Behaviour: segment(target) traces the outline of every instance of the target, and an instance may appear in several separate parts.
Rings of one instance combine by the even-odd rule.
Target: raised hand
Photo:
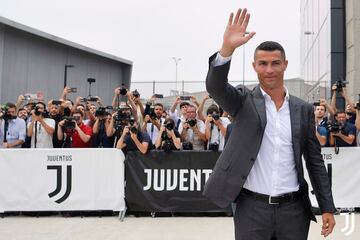
[[[220,51],[221,56],[226,57],[231,56],[235,50],[237,48],[241,46],[251,39],[255,34],[255,32],[251,32],[247,34],[246,28],[249,22],[250,16],[246,8],[242,9],[239,9],[236,14],[235,19],[233,19],[233,13],[230,14],[229,20],[223,36],[223,43],[222,47]]]

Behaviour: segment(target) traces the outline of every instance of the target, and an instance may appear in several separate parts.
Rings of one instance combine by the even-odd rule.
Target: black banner
[[[216,152],[206,151],[176,151],[172,152],[152,151],[145,155],[138,152],[129,152],[125,160],[125,170],[126,182],[125,193],[128,209],[132,211],[157,212],[227,212],[230,210],[221,209],[202,196],[203,186],[210,175],[215,164],[220,154]]]

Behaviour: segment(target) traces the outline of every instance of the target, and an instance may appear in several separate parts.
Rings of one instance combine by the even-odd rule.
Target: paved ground
[[[227,240],[234,239],[233,230],[233,223],[231,217],[159,217],[155,218],[147,217],[139,217],[141,218],[130,217],[126,218],[124,222],[120,222],[116,217],[87,217],[83,218],[77,217],[69,218],[65,218],[57,216],[51,217],[41,217],[10,216],[0,219],[0,240],[79,240],[116,240],[181,240]],[[348,238],[341,230],[345,225],[345,216],[336,216],[337,225],[334,234],[328,239],[345,240],[360,240],[360,213],[355,216],[355,230]],[[309,239],[312,240],[325,239],[320,234],[320,224],[311,223]]]

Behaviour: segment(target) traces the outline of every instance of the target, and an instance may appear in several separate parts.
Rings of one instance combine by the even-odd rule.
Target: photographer
[[[62,141],[58,140],[57,134],[58,128],[58,123],[61,121],[63,117],[61,113],[61,104],[64,102],[61,100],[52,100],[48,102],[49,116],[47,116],[55,121],[55,125],[54,132],[52,139],[54,149],[55,148],[61,148],[62,146]]]
[[[326,109],[325,105],[322,105],[321,102],[315,102],[314,105],[315,126],[316,132],[316,136],[321,146],[326,146],[328,142],[328,137],[329,139],[327,128],[326,130],[328,119],[325,115],[326,111]]]
[[[346,147],[355,146],[356,144],[355,138],[356,134],[356,129],[354,125],[346,121],[346,115],[344,111],[339,111],[335,114],[335,118],[336,122],[331,124],[329,131],[330,131],[330,146]]]
[[[108,137],[107,135],[107,131],[111,128],[110,124],[111,120],[112,117],[110,113],[106,112],[106,108],[102,107],[100,107],[95,113],[95,122],[92,129],[93,129],[93,133],[92,144],[93,147],[106,148],[112,148],[114,144],[114,139],[113,135],[112,135]]]
[[[208,150],[217,151],[222,151],[224,147],[227,124],[228,125],[230,124],[230,120],[228,118],[224,117],[220,117],[220,112],[218,106],[214,104],[213,104],[208,107],[207,112],[207,118],[205,124],[205,135],[208,142],[207,147]]]
[[[204,150],[204,142],[206,141],[205,130],[205,126],[204,122],[197,118],[195,106],[191,105],[190,104],[187,108],[186,113],[186,120],[185,122],[181,122],[179,126],[179,131],[183,145],[183,150]]]
[[[161,126],[160,131],[155,144],[156,149],[161,149],[167,152],[173,150],[180,150],[181,148],[181,144],[180,135],[176,129],[175,128],[175,124],[173,120],[174,119],[169,118],[165,119],[164,124]]]
[[[72,118],[63,120],[59,122],[58,127],[57,135],[59,140],[64,141],[63,146],[75,148],[86,148],[91,147],[91,142],[90,140],[92,135],[92,131],[91,127],[87,126],[88,125],[83,124],[83,113],[79,110],[75,110],[73,113]]]
[[[119,139],[116,146],[117,149],[121,149],[124,153],[125,154],[130,151],[134,151],[139,150],[142,154],[146,154],[147,152],[150,148],[151,144],[149,135],[145,132],[139,131],[138,126],[136,121],[132,120],[125,126]]]
[[[151,107],[148,103],[145,110],[144,126],[141,128],[148,133],[153,144],[155,144],[157,138],[160,130],[160,128],[165,119],[163,117],[162,119],[163,110],[163,106],[161,103],[157,103],[152,106]]]
[[[25,141],[26,135],[26,124],[24,120],[17,117],[16,108],[15,104],[11,103],[7,103],[5,106],[1,107],[0,112],[0,148],[20,148]]]
[[[360,146],[360,100],[359,98],[359,103],[357,103],[356,112],[356,117],[355,124],[357,131],[357,146]]]
[[[177,96],[169,112],[169,117],[172,118],[175,123],[176,123],[175,128],[178,129],[180,122],[184,122],[186,119],[186,110],[189,105],[190,105],[188,102],[184,101],[181,100],[180,96]],[[180,116],[177,114],[176,109],[179,104],[180,112]]]
[[[31,138],[31,148],[53,148],[53,143],[52,138],[54,133],[55,125],[55,120],[46,117],[46,112],[45,110],[46,106],[43,102],[39,102],[35,105],[35,109],[31,111],[32,116],[31,121],[27,127],[27,136]]]

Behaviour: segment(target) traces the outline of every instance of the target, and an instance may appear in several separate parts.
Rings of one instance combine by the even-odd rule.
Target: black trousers
[[[284,203],[278,204],[271,204],[256,200],[251,196],[240,194],[236,203],[236,209],[234,217],[235,233],[235,239],[238,240],[306,240],[308,235],[310,223],[310,217],[306,210],[305,206],[301,197],[299,199]]]

